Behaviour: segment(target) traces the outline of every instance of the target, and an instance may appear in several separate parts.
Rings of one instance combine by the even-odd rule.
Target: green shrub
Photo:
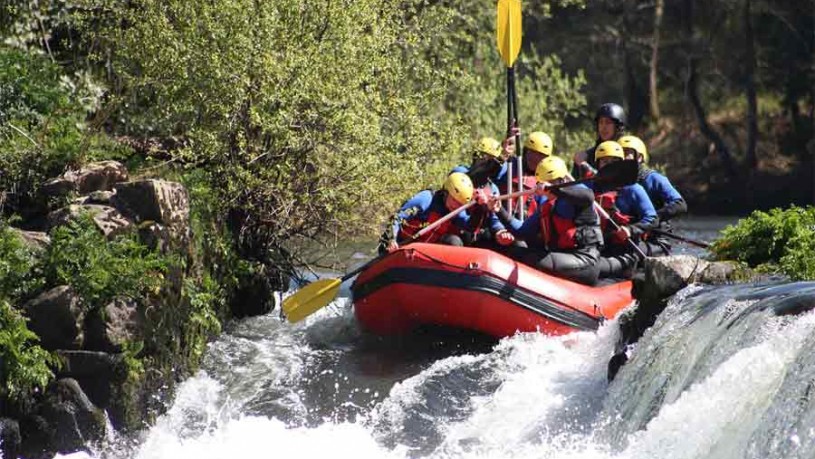
[[[102,307],[116,297],[144,298],[145,294],[158,292],[163,283],[164,277],[173,261],[169,258],[149,249],[142,244],[134,234],[121,235],[109,241],[103,236],[95,225],[90,215],[85,214],[67,225],[57,228],[52,235],[52,240],[44,259],[45,278],[49,285],[71,285],[84,301],[86,308]]]
[[[38,388],[43,389],[54,376],[49,366],[55,367],[59,364],[57,358],[37,345],[38,337],[27,328],[24,318],[11,305],[6,299],[0,296],[0,394],[15,399],[26,395]]]
[[[766,271],[782,273],[794,279],[815,279],[815,207],[802,208],[794,206],[788,209],[773,209],[769,212],[757,211],[734,225],[728,226],[723,232],[721,237],[712,244],[712,251],[717,259],[737,260]]]
[[[42,278],[39,274],[38,260],[35,252],[24,244],[22,240],[0,219],[0,298],[5,298],[14,303],[24,299],[38,290],[42,285]]]

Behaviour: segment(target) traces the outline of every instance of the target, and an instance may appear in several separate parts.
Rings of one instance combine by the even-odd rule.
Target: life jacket
[[[617,224],[621,226],[625,226],[630,224],[632,220],[631,216],[624,214],[616,207],[617,191],[609,191],[595,195],[595,199],[600,205]],[[625,238],[621,237],[615,232],[609,232],[614,228],[609,228],[609,224],[607,219],[601,217],[601,231],[606,235],[611,234],[606,239],[612,244],[626,244]]]
[[[558,216],[553,210],[558,199],[550,199],[543,204],[540,209],[540,217],[541,239],[547,248],[555,250],[578,249],[577,228],[573,219],[569,219]]]
[[[397,240],[405,242],[423,242],[432,243],[436,242],[443,236],[449,234],[459,235],[461,231],[458,227],[453,224],[453,219],[446,221],[432,231],[415,240],[411,239],[413,235],[417,233],[427,226],[442,218],[448,213],[443,203],[443,196],[437,191],[433,198],[433,203],[425,215],[417,215],[402,222]],[[437,200],[441,200],[440,206]]]

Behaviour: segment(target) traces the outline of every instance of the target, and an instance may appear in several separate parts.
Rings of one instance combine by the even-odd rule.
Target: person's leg
[[[452,246],[463,247],[464,245],[462,238],[456,235],[446,234],[439,239],[439,243]]]
[[[599,268],[598,266],[599,254],[598,248],[590,247],[572,252],[551,252],[542,258],[538,259],[534,266],[543,271],[577,282],[588,285],[592,285],[596,284],[599,276]]]
[[[639,258],[634,254],[633,249],[628,243],[624,244],[614,244],[606,246],[601,253],[601,256],[598,262],[599,276],[601,278],[615,277],[618,278],[631,278]]]

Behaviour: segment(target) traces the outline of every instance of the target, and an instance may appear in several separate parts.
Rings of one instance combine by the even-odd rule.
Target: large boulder
[[[688,255],[676,255],[665,257],[648,257],[644,263],[644,277],[635,281],[635,295],[640,302],[665,299],[669,297],[688,285],[694,283],[719,284],[750,279],[753,275],[748,268],[738,263],[724,261],[712,262]]]
[[[29,320],[28,328],[39,336],[41,346],[47,350],[68,349],[79,349],[83,343],[83,328],[84,314],[81,306],[80,299],[70,286],[63,285],[51,289],[39,295],[25,305],[25,312]]]
[[[35,251],[41,251],[47,249],[51,242],[50,238],[45,232],[27,231],[14,228],[10,228],[26,246]]]
[[[122,352],[126,343],[142,341],[145,323],[143,315],[135,301],[121,298],[117,298],[102,308],[89,312],[85,325],[85,349],[93,351],[114,352]]]
[[[94,222],[99,229],[106,237],[111,238],[127,231],[134,224],[126,218],[116,209],[109,206],[93,204],[73,204],[52,212],[48,216],[49,231],[57,227],[65,225],[79,217],[84,212],[89,212],[92,216]]]
[[[71,193],[86,194],[101,190],[111,190],[114,184],[126,181],[128,177],[128,172],[124,165],[116,161],[103,161],[90,163],[77,170],[71,170],[48,182],[43,186],[42,190],[45,195],[51,197],[62,197]]]
[[[71,453],[86,448],[86,443],[103,440],[106,430],[106,417],[103,411],[94,405],[83,391],[76,380],[68,378],[62,378],[50,384],[46,391],[45,396],[38,409],[38,414],[44,419],[48,426],[51,434],[51,449],[63,453]]]
[[[185,247],[190,237],[189,218],[190,214],[189,197],[186,188],[179,183],[160,180],[144,180],[119,184],[115,188],[116,192],[111,199],[112,204],[124,214],[139,223],[154,222],[162,225],[167,228],[171,241]]]
[[[57,353],[64,363],[57,373],[57,377],[72,378],[77,380],[91,401],[96,405],[106,409],[110,405],[113,389],[120,386],[127,379],[127,367],[122,354],[112,354],[101,352],[78,350],[61,350]]]

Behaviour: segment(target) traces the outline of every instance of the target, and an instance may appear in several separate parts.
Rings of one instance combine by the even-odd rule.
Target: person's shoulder
[[[469,172],[469,167],[465,165],[458,165],[453,168],[447,175],[458,172],[461,173],[465,173],[465,174]]]

